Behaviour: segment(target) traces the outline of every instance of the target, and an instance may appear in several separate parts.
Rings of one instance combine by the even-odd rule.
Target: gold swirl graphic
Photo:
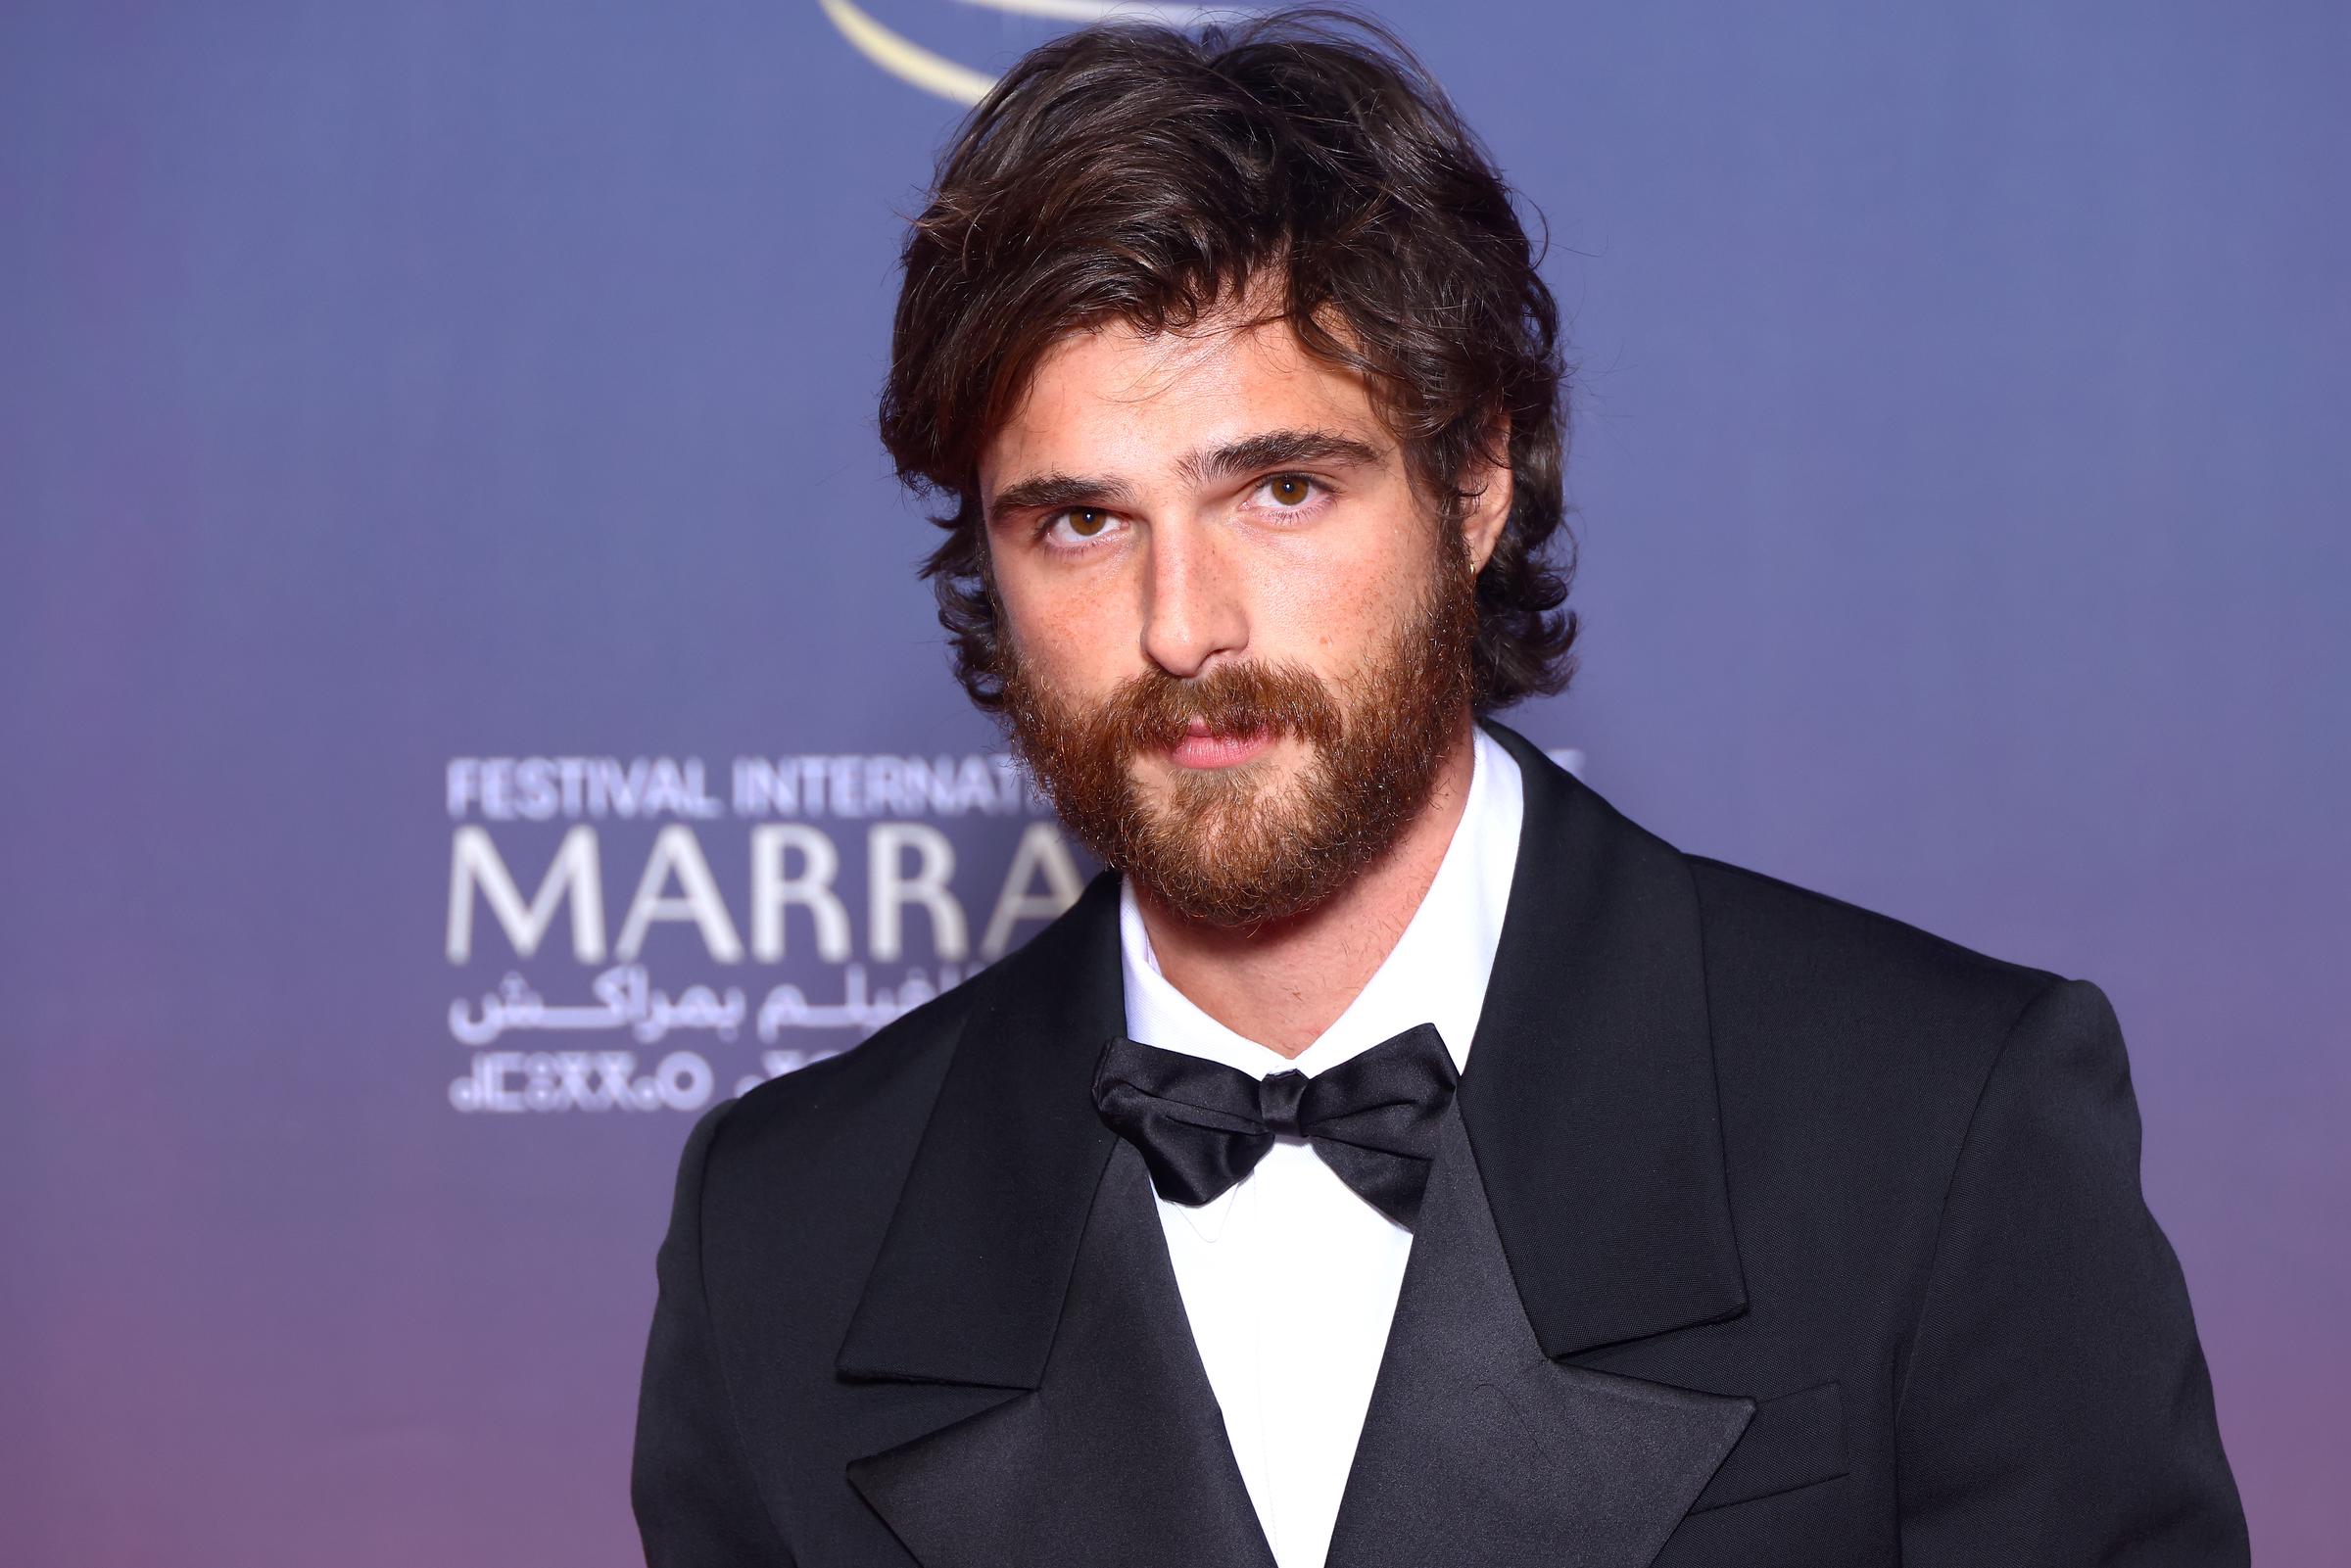
[[[958,103],[975,105],[993,84],[993,77],[941,56],[888,28],[849,0],[818,0],[830,20],[848,42],[871,61],[898,78],[924,90]]]
[[[818,0],[840,34],[867,59],[900,80],[940,97],[964,105],[976,104],[993,84],[994,78],[926,47],[883,24],[851,0]],[[1122,16],[1142,17],[1176,25],[1190,25],[1210,16],[1247,14],[1249,7],[1156,3],[1145,0],[959,0],[962,4],[1008,13],[1080,24]]]
[[[1137,17],[1180,26],[1190,25],[1215,15],[1245,15],[1250,8],[1208,4],[1175,4],[1160,0],[957,0],[964,5],[1009,13],[1082,24],[1121,16]]]

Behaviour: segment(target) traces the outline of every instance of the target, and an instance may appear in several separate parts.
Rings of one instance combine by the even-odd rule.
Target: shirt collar
[[[1480,1015],[1509,898],[1523,817],[1523,786],[1518,764],[1479,727],[1473,730],[1472,773],[1463,811],[1430,886],[1389,954],[1338,1019],[1298,1057],[1289,1059],[1233,1031],[1202,1011],[1161,974],[1130,883],[1121,882],[1120,933],[1128,1031],[1132,1039],[1212,1060],[1260,1077],[1290,1069],[1317,1075],[1420,1022],[1435,1023],[1458,1069],[1463,1069]]]

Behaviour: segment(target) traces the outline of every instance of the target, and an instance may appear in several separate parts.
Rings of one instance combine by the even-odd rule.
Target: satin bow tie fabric
[[[1115,1037],[1103,1052],[1092,1088],[1103,1121],[1142,1154],[1160,1195],[1180,1205],[1206,1204],[1248,1175],[1280,1136],[1304,1136],[1340,1180],[1391,1219],[1409,1228],[1414,1224],[1438,1140],[1439,1122],[1458,1083],[1458,1071],[1435,1025],[1422,1022],[1314,1077],[1292,1069],[1259,1079],[1229,1066]]]

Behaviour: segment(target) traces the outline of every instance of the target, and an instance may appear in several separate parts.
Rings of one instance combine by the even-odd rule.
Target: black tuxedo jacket
[[[1481,1022],[1431,1180],[1328,1561],[1348,1568],[1896,1565],[1923,1568],[2246,1563],[2247,1542],[2179,1266],[2139,1194],[2137,1118],[2115,1015],[2096,986],[1994,960],[1841,902],[1673,849],[1498,725],[1526,782],[1522,845]],[[760,1087],[703,1117],[685,1150],[644,1375],[632,1496],[655,1568],[794,1563],[804,1568],[1271,1568],[1181,1309],[1142,1161],[1098,1120],[1088,1084],[1104,1041],[1124,1028],[1115,881],[1107,875],[1027,947],[847,1053]]]

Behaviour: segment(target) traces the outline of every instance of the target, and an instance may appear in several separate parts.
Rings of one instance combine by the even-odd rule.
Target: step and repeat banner
[[[12,1564],[385,1568],[636,1561],[625,1483],[637,1370],[677,1152],[696,1111],[857,1042],[1034,934],[1092,874],[953,683],[918,564],[936,533],[893,484],[874,433],[900,230],[959,112],[1018,52],[1107,8],[1081,0],[714,0],[710,4],[250,3],[10,6],[0,24],[0,1559]],[[1549,275],[1573,319],[1583,674],[1511,721],[1667,838],[2104,986],[2122,1016],[2146,1122],[2145,1186],[2183,1259],[2262,1560],[2337,1562],[2351,1366],[2344,770],[2351,761],[2351,357],[2345,24],[2327,6],[1389,3],[1384,13],[1428,59],[1549,228]]]

